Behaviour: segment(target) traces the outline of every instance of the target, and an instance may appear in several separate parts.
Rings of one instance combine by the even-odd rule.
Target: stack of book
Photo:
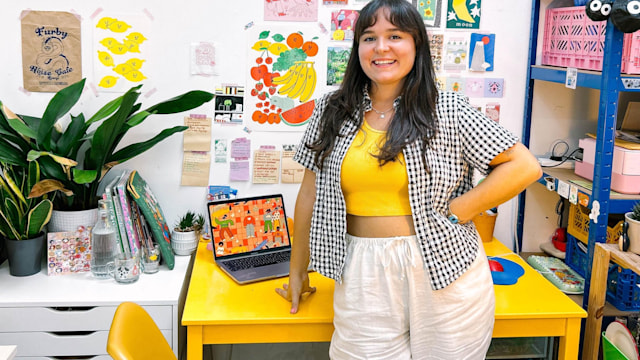
[[[105,197],[108,202],[108,206],[113,225],[116,230],[116,238],[121,251],[126,257],[137,256],[144,246],[151,251],[154,247],[154,243],[152,234],[148,223],[144,217],[138,205],[132,198],[127,189],[127,184],[133,171],[131,170],[126,170],[120,175],[115,177],[105,188]]]

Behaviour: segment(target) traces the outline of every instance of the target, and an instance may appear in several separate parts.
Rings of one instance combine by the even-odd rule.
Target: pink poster
[[[290,21],[313,22],[317,21],[318,17],[318,0],[264,0],[264,20],[269,21]]]

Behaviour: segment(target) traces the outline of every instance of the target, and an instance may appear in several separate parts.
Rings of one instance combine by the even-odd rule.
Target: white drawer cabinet
[[[0,266],[0,345],[17,345],[16,360],[50,360],[61,357],[85,357],[94,360],[111,359],[106,352],[106,343],[110,326],[117,307],[121,302],[131,301],[142,305],[154,320],[178,357],[184,340],[184,329],[179,325],[188,281],[190,257],[176,257],[176,267],[171,271],[165,268],[155,274],[142,274],[136,283],[123,285],[111,280],[93,279],[89,273],[47,277],[45,268],[41,273],[26,277],[14,277],[9,275],[7,262]]]

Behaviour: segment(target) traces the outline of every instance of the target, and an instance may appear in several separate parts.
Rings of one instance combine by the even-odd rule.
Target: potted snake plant
[[[51,217],[53,205],[46,195],[42,196],[34,196],[32,189],[40,180],[40,168],[38,162],[24,163],[24,166],[5,163],[0,163],[0,234],[5,244],[9,263],[10,274],[16,276],[26,276],[38,273],[41,269],[42,254],[45,244],[45,234],[44,229]]]
[[[57,92],[49,102],[43,114],[39,117],[16,114],[0,103],[0,146],[0,161],[4,161],[6,157],[17,157],[31,161],[38,161],[42,171],[42,179],[33,189],[38,197],[50,192],[54,207],[54,217],[65,211],[90,211],[90,219],[83,225],[93,225],[97,219],[98,186],[110,169],[146,151],[169,136],[186,130],[187,126],[176,126],[165,129],[149,139],[119,148],[120,142],[130,130],[154,115],[181,113],[198,107],[212,99],[214,94],[202,91],[190,91],[144,109],[138,101],[141,85],[133,87],[122,95],[110,101],[91,116],[81,114],[66,116],[78,101],[85,86],[84,79]],[[49,231],[75,231],[77,226],[59,227],[53,218],[49,226]],[[59,120],[69,120],[65,129]]]

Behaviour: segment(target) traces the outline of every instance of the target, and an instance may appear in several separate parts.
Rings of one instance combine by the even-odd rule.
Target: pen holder
[[[493,235],[495,226],[495,222],[497,217],[497,212],[490,213],[485,211],[475,216],[472,220],[483,242],[489,242],[493,240]]]

